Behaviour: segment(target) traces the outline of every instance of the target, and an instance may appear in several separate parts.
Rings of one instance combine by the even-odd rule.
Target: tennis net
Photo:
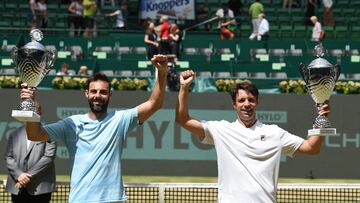
[[[129,183],[125,185],[126,193],[130,203],[189,203],[194,202],[213,203],[217,202],[217,185],[212,183]],[[349,203],[360,202],[360,184],[279,184],[277,192],[277,203]],[[57,183],[57,192],[53,192],[51,202],[62,203],[66,203],[70,189],[68,183]],[[0,182],[0,202],[11,202],[11,195],[5,191],[5,182]]]

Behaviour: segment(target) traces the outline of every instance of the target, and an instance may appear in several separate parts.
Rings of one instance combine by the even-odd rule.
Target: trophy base
[[[12,117],[13,117],[17,120],[23,122],[40,122],[40,115],[39,115],[35,112],[31,111],[17,110],[12,110]]]
[[[336,130],[336,128],[321,128],[317,129],[309,129],[308,132],[308,136],[335,136],[337,135]]]

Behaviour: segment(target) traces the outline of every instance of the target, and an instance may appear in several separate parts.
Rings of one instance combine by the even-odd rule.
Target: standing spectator
[[[150,61],[153,56],[158,54],[158,50],[159,44],[157,41],[157,35],[155,31],[154,24],[151,19],[147,19],[145,23],[145,27],[146,31],[145,33],[144,40],[145,44],[147,44],[147,57]]]
[[[23,126],[13,131],[9,136],[5,156],[7,169],[9,173],[6,184],[6,191],[11,193],[12,202],[17,203],[35,202],[40,203],[46,203],[50,202],[52,192],[56,191],[56,182],[54,161],[56,154],[56,146],[54,142],[45,142],[31,141],[27,139],[25,127]]]
[[[75,0],[69,5],[68,9],[70,16],[69,23],[70,21],[70,26],[73,26],[75,31],[74,30],[74,35],[77,36],[82,36],[85,27],[84,25],[83,10],[84,8],[81,2],[81,0]]]
[[[259,24],[259,30],[257,34],[257,39],[260,40],[265,38],[269,38],[269,23],[267,19],[265,19],[265,15],[264,13],[260,13],[258,18],[260,23]]]
[[[171,40],[170,42],[171,54],[176,55],[177,58],[179,58],[180,50],[179,52],[181,39],[182,38],[181,33],[177,25],[176,24],[172,24],[170,30],[170,35],[169,35]]]
[[[121,1],[123,2],[119,3],[119,9],[114,12],[107,14],[107,16],[116,16],[116,28],[120,30],[126,30],[127,26],[126,24],[126,20],[128,12],[128,2],[126,1]]]
[[[36,20],[37,28],[46,29],[48,24],[47,6],[45,0],[38,0],[38,2],[36,4]],[[45,32],[44,29],[43,32]]]
[[[84,8],[83,12],[85,28],[84,35],[86,37],[92,37],[93,35],[95,23],[95,17],[97,10],[96,1],[94,0],[83,0],[83,4],[82,2]]]
[[[333,1],[331,0],[323,0],[324,10],[323,19],[324,17],[324,25],[327,26],[334,26],[335,24],[335,22],[333,18],[333,13],[332,9]]]
[[[31,25],[31,29],[34,29],[38,28],[37,23],[37,17],[36,13],[37,7],[35,0],[29,0],[30,14]]]
[[[219,16],[219,22],[218,27],[220,30],[220,36],[222,40],[227,39],[232,39],[234,36],[234,31],[236,28],[236,23],[234,19],[234,15],[233,11],[229,9],[227,4],[226,3],[222,3],[221,6],[221,8],[217,10],[216,15],[218,18]]]
[[[307,8],[305,16],[305,22],[306,20],[305,24],[307,25],[311,25],[313,24],[311,20],[309,19],[313,16],[315,16],[315,10],[317,5],[316,4],[316,0],[308,0],[307,3]]]
[[[162,54],[169,54],[170,52],[170,43],[169,45],[170,40],[169,36],[170,32],[170,28],[171,26],[169,22],[168,21],[168,16],[163,15],[163,16],[160,17],[160,21],[161,25],[157,26],[155,29],[155,31],[159,33],[160,40],[159,49],[159,53]]]
[[[237,27],[238,25],[239,27],[241,22],[240,17],[243,11],[243,2],[242,4],[241,0],[229,0],[228,3],[229,9],[231,9],[233,11],[234,15],[237,25]]]
[[[322,40],[324,33],[322,30],[322,27],[320,22],[319,22],[317,17],[316,16],[312,16],[310,19],[310,20],[314,26],[313,27],[312,32],[312,36],[311,40],[317,42]]]
[[[293,5],[293,0],[283,0],[283,8],[287,8],[291,9]]]
[[[258,17],[259,23],[259,28],[257,34],[256,32],[256,37],[260,42],[260,40],[264,41],[264,48],[267,49],[268,49],[269,31],[269,23],[266,18],[265,20],[265,15],[264,13],[260,13]]]
[[[258,32],[259,22],[258,17],[260,13],[264,12],[264,8],[262,4],[261,5],[260,0],[254,0],[256,1],[252,4],[251,5],[249,9],[249,14],[251,17],[252,25],[253,29],[252,33],[249,37],[249,39],[254,39],[256,36]]]
[[[203,3],[199,3],[198,5],[197,3],[196,18],[197,23],[200,23],[208,19],[209,15],[208,11],[205,8],[205,4]],[[212,26],[212,24],[210,23],[206,23],[204,26],[204,30],[207,31],[211,30]]]

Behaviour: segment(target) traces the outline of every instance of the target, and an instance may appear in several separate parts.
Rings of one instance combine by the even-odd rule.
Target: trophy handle
[[[335,81],[337,81],[339,77],[341,72],[341,68],[339,64],[335,64],[334,66],[335,76]]]
[[[50,70],[50,66],[51,67],[53,66],[56,59],[57,51],[54,49],[50,49],[52,50],[48,50],[47,53],[47,66]]]
[[[16,67],[18,63],[17,62],[17,61],[18,49],[19,51],[18,47],[14,46],[11,51],[11,56],[12,60],[15,65]]]
[[[308,74],[305,64],[301,63],[300,64],[300,74],[305,82],[308,83]]]

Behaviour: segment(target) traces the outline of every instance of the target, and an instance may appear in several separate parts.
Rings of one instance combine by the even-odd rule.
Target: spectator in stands
[[[252,33],[249,37],[249,39],[254,39],[256,37],[256,33],[258,33],[258,29],[259,25],[258,17],[260,13],[264,12],[264,8],[262,4],[261,2],[260,4],[260,0],[254,0],[256,1],[252,4],[251,5],[249,9],[249,14],[251,17],[252,25],[253,29]]]
[[[229,0],[228,3],[228,7],[233,11],[237,26],[241,26],[240,25],[241,22],[240,17],[243,12],[243,2],[242,4],[241,0]]]
[[[269,36],[269,31],[270,31],[269,27],[269,23],[267,19],[266,20],[265,15],[264,13],[260,13],[258,18],[260,23],[259,26],[259,31],[257,35],[257,39],[259,40],[263,39],[261,40],[268,40]]]
[[[266,18],[265,20],[265,15],[264,13],[260,13],[258,17],[259,24],[259,28],[257,33],[255,33],[257,40],[265,40],[267,41],[269,37],[269,23]],[[252,39],[254,39],[253,37]]]
[[[219,16],[219,22],[218,27],[220,30],[220,36],[222,40],[227,39],[232,39],[234,36],[234,32],[236,28],[236,22],[234,18],[234,14],[232,10],[227,7],[229,6],[225,3],[221,3],[221,8],[217,10],[216,15],[218,18]]]
[[[316,16],[312,16],[310,19],[310,20],[314,26],[313,25],[312,34],[311,40],[316,42],[320,41],[323,37],[322,35],[323,35],[322,27],[320,22],[319,22],[317,17]]]
[[[324,20],[323,24],[326,26],[334,26],[335,24],[335,22],[333,18],[333,13],[332,9],[333,1],[331,0],[323,0],[324,12],[323,16]]]
[[[116,28],[120,30],[126,30],[127,26],[126,21],[128,13],[128,2],[126,1],[121,1],[123,2],[119,3],[119,9],[114,12],[107,14],[107,16],[116,16]]]
[[[36,16],[36,27],[41,29],[46,29],[48,25],[48,18],[47,9],[47,5],[45,1],[46,0],[38,0],[38,3],[37,1],[35,10]],[[45,32],[44,30],[42,31]]]
[[[108,112],[108,105],[112,94],[110,81],[104,74],[98,73],[94,74],[88,81],[85,93],[86,98],[89,104],[89,113],[75,115],[62,119],[55,123],[44,125],[38,122],[27,122],[26,125],[28,139],[40,141],[50,141],[62,140],[68,149],[72,167],[69,199],[69,203],[108,202],[121,202],[127,200],[121,174],[121,154],[128,133],[137,126],[142,124],[162,106],[164,100],[168,63],[167,57],[162,55],[155,55],[151,61],[157,71],[157,77],[151,94],[148,100],[135,107],[130,109]],[[24,100],[30,98],[35,101],[36,90],[28,88],[26,84],[22,84],[20,98]]]
[[[147,57],[150,61],[153,56],[158,54],[159,43],[157,41],[157,35],[155,31],[155,27],[154,24],[150,18],[148,18],[145,22],[145,26],[146,30],[144,38],[144,41],[147,46]]]
[[[181,73],[180,78],[180,90],[178,94],[178,102],[176,108],[176,122],[186,129],[191,132],[191,135],[196,136],[204,143],[214,145],[216,150],[219,176],[218,185],[219,189],[218,197],[218,201],[224,203],[255,203],[276,202],[276,192],[281,155],[286,155],[291,157],[296,154],[314,155],[320,152],[324,136],[309,136],[306,140],[290,133],[276,125],[272,125],[264,124],[257,120],[256,113],[259,92],[255,85],[248,82],[238,83],[231,90],[232,105],[237,115],[235,121],[231,123],[225,120],[219,121],[200,121],[190,116],[188,110],[189,88],[196,75],[192,70]],[[330,109],[328,103],[317,109],[319,114],[323,116],[328,116]]]
[[[88,71],[88,67],[84,65],[82,66],[80,66],[78,73],[78,75],[83,76],[89,76],[90,75]]]
[[[144,22],[143,25],[145,30],[150,27],[154,29],[155,32],[155,25],[152,19],[148,17],[147,17]]]
[[[172,24],[170,29],[170,33],[169,36],[171,40],[170,42],[171,54],[177,56],[175,57],[179,58],[180,50],[180,44],[182,36],[180,31],[177,25],[176,24]]]
[[[308,0],[307,2],[307,6],[305,16],[305,20],[306,20],[305,24],[307,25],[311,25],[313,24],[311,20],[309,19],[313,16],[315,16],[315,10],[317,5],[316,0]]]
[[[159,49],[159,53],[162,54],[169,54],[170,52],[170,39],[169,37],[171,24],[168,22],[168,16],[167,16],[164,15],[160,17],[160,22],[161,24],[155,28],[155,30],[158,34],[160,39]]]
[[[73,26],[75,30],[74,33],[75,36],[82,36],[85,28],[84,24],[83,11],[84,8],[81,2],[81,0],[75,0],[69,5],[68,9],[70,16],[69,20],[70,26]]]
[[[57,73],[56,75],[60,76],[64,76],[71,75],[69,72],[69,64],[65,63],[62,63],[60,69]]]
[[[205,4],[203,3],[199,3],[198,5],[197,3],[196,18],[197,23],[200,23],[204,21],[208,20],[209,16],[209,14],[207,10],[205,8]],[[210,31],[212,27],[212,24],[210,23],[205,23],[204,28],[205,31]]]
[[[36,1],[34,0],[29,0],[30,13],[31,25],[31,29],[34,29],[38,28],[37,23],[37,17],[36,12],[37,8]]]
[[[293,0],[283,0],[283,8],[287,8],[291,9],[293,5]]]
[[[260,40],[264,41],[264,47],[267,51],[268,47],[269,33],[269,23],[266,18],[265,20],[265,15],[264,13],[260,13],[258,18],[259,22],[259,28],[257,34],[256,32],[256,37],[260,42]]]
[[[97,10],[96,0],[83,0],[83,4],[82,2],[84,8],[83,12],[85,28],[84,35],[86,37],[92,37],[93,35],[95,24],[95,17]]]

